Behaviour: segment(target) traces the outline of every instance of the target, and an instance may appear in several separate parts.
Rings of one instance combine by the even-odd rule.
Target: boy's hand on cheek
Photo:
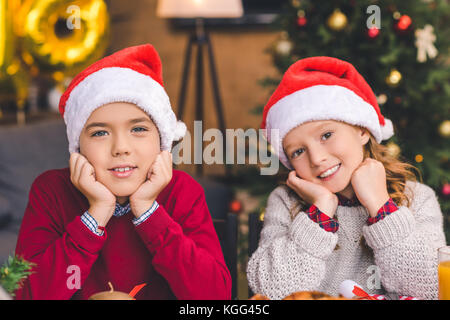
[[[311,204],[313,204],[322,212],[331,218],[333,217],[337,208],[338,204],[338,200],[337,196],[326,188],[322,186],[312,182],[299,178],[294,170],[289,173],[287,181],[286,180],[287,185],[299,195],[299,197]]]
[[[84,156],[76,152],[71,154],[69,162],[70,172],[70,179],[73,184],[88,200],[90,207],[88,211],[96,220],[100,226],[105,226],[114,212],[116,198],[106,186],[96,180],[96,177],[94,168]]]
[[[352,174],[351,183],[356,196],[360,202],[368,211],[370,216],[373,217],[377,216],[378,211],[390,197],[387,190],[385,169],[382,163],[376,160],[367,157]]]
[[[172,154],[168,151],[162,151],[156,158],[148,174],[147,179],[129,198],[130,204],[133,214],[137,217],[141,216],[144,212],[148,210],[156,199],[160,192],[165,188],[172,178]]]

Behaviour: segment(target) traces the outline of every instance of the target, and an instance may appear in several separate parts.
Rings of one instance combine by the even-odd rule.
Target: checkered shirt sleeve
[[[99,230],[98,224],[96,220],[90,215],[88,211],[86,211],[81,217],[82,222],[86,225],[86,227],[90,230],[95,234],[99,236],[103,236],[104,234],[104,230]],[[139,225],[145,221],[158,209],[159,205],[156,201],[154,201],[151,207],[139,217],[137,218],[133,218],[132,221],[135,226]],[[119,217],[123,215],[123,211],[122,214],[117,214],[117,207],[114,216],[115,216]],[[126,213],[130,210],[126,211],[124,212]]]
[[[145,221],[158,209],[159,205],[156,201],[154,201],[151,207],[139,217],[137,219],[136,217],[132,219],[134,225],[137,226],[144,222]]]
[[[319,224],[320,227],[326,231],[334,233],[338,231],[339,225],[339,224],[335,219],[331,218],[319,210],[315,205],[311,205],[311,206],[306,212],[309,218],[315,222]]]
[[[100,233],[98,230],[98,224],[96,220],[90,215],[88,211],[86,211],[81,217],[81,221],[85,224],[87,228],[93,232],[95,234],[99,236],[103,236],[104,234],[104,230],[100,230]]]
[[[398,210],[398,208],[395,202],[394,202],[391,197],[379,210],[376,216],[374,217],[369,217],[367,221],[367,225],[371,225],[383,219],[390,214]]]

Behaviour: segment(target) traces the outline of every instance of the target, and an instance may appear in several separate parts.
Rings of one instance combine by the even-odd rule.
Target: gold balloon
[[[90,64],[102,57],[107,46],[109,30],[109,18],[106,5],[103,0],[27,0],[22,6],[19,16],[22,27],[18,27],[18,33],[23,39],[24,48],[32,58],[27,60],[38,66],[40,70],[49,72],[62,71],[68,76],[76,74]]]
[[[402,74],[396,69],[392,69],[390,72],[390,73],[386,78],[385,80],[389,87],[394,87],[398,86],[402,78]]]
[[[335,9],[334,11],[329,17],[327,21],[327,24],[329,28],[335,31],[340,31],[346,27],[348,23],[348,20],[345,14],[340,11],[339,9]]]
[[[17,42],[14,33],[14,19],[20,4],[20,0],[0,0],[0,89],[0,101],[15,101],[19,109],[23,109],[28,94],[29,76],[25,71],[16,55]]]
[[[444,120],[439,127],[439,132],[441,136],[446,138],[450,137],[450,120]]]
[[[13,31],[13,2],[9,0],[0,0],[0,77],[7,77],[7,70],[11,65],[13,61],[15,52],[15,41]]]

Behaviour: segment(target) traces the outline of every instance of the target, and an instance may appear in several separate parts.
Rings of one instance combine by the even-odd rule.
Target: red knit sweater
[[[69,168],[45,171],[32,184],[26,209],[19,234],[16,253],[35,263],[34,272],[24,283],[24,287],[16,292],[17,299],[86,299],[94,293],[109,290],[108,282],[112,283],[115,290],[129,293],[134,286],[144,283],[148,284],[134,298],[139,299],[231,299],[231,277],[225,263],[221,249],[205,199],[202,187],[186,173],[174,169],[172,180],[160,194],[157,199],[160,207],[146,220],[136,227],[131,223],[134,216],[131,212],[121,217],[112,217],[106,226],[106,233],[102,236],[97,236],[82,223],[80,216],[90,207],[87,199],[71,184]],[[76,274],[80,275],[81,289],[74,288]]]

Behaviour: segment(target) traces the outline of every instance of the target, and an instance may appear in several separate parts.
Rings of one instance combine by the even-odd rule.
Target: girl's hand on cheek
[[[172,154],[168,151],[162,151],[156,158],[150,169],[146,181],[129,197],[130,204],[133,214],[137,217],[141,216],[144,212],[148,210],[156,199],[160,192],[165,188],[172,178]]]
[[[377,216],[378,211],[390,197],[387,190],[385,169],[382,163],[376,160],[367,157],[352,174],[351,183],[356,196],[360,202],[368,211],[370,216],[373,217]]]
[[[311,204],[314,204],[321,211],[327,215],[332,218],[334,215],[338,205],[338,200],[337,196],[326,188],[322,186],[306,180],[299,178],[294,170],[289,173],[288,178],[286,182],[288,186],[298,194],[300,198]]]
[[[89,212],[96,220],[100,226],[105,226],[114,212],[115,206],[116,198],[106,186],[96,180],[96,177],[94,168],[84,156],[75,152],[70,155],[69,165],[70,169],[70,179],[74,186],[87,198],[90,205]]]

